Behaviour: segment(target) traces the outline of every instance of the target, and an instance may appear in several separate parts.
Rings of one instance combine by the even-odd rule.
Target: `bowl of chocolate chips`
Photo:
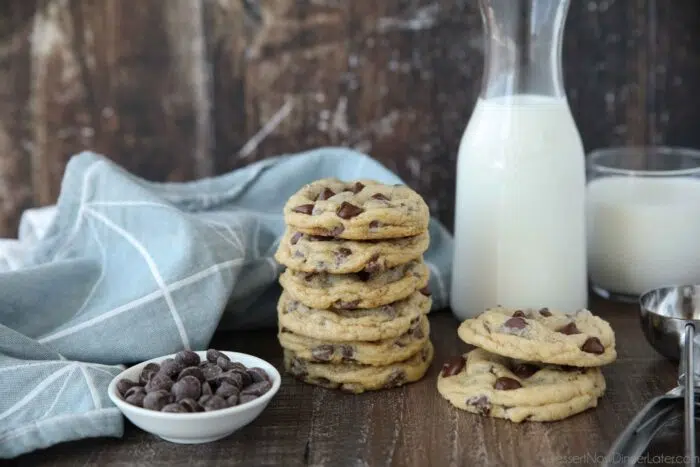
[[[210,349],[206,351],[184,350],[174,354],[146,361],[127,369],[113,379],[108,388],[109,398],[134,425],[167,441],[184,444],[196,444],[214,441],[225,437],[253,421],[266,407],[281,385],[281,375],[270,363],[248,354]]]

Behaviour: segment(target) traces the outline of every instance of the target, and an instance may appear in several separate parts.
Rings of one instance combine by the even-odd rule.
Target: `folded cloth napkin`
[[[0,386],[0,458],[8,458],[60,442],[88,437],[123,435],[122,416],[106,396],[108,382],[126,365],[188,348],[205,349],[218,326],[237,330],[275,325],[276,320],[277,278],[282,269],[272,257],[284,228],[282,208],[287,198],[303,184],[331,175],[343,179],[370,178],[393,184],[402,180],[368,156],[343,148],[326,148],[265,160],[216,178],[178,184],[148,182],[134,176],[98,154],[82,153],[69,160],[57,206],[27,211],[22,219],[19,239],[0,242]],[[431,286],[435,308],[446,307],[453,239],[436,220],[430,220],[431,246],[425,257],[432,271]]]

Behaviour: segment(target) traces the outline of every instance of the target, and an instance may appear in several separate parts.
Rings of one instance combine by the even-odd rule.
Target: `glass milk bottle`
[[[561,66],[562,37],[569,0],[479,0],[485,28],[485,67],[481,93],[461,141],[458,154],[454,233],[455,245],[451,291],[451,306],[456,317],[463,319],[475,316],[487,308],[498,305],[516,308],[534,308],[547,307],[569,312],[587,306],[587,287],[584,189],[585,185],[585,164],[582,143],[565,96]]]

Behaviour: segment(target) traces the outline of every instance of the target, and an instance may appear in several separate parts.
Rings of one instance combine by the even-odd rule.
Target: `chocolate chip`
[[[517,310],[513,313],[512,317],[520,317],[524,318],[526,317],[525,313],[521,310]]]
[[[163,360],[160,364],[160,373],[166,374],[169,378],[174,378],[186,367],[171,358]]]
[[[179,403],[182,407],[186,409],[187,412],[201,412],[205,410],[203,408],[196,400],[192,399],[183,399],[179,401]]]
[[[314,241],[329,241],[333,240],[333,237],[331,236],[315,235],[310,235],[309,238],[310,239]]]
[[[429,290],[428,286],[427,286],[420,289],[419,292],[425,296],[431,296],[431,292]]]
[[[140,386],[135,386],[126,391],[124,395],[124,400],[128,403],[139,407],[143,407],[143,401],[146,395],[145,389]]]
[[[149,392],[145,397],[143,401],[143,408],[151,410],[160,411],[164,407],[169,404],[173,402],[173,397],[168,391],[162,390],[157,391]]]
[[[184,377],[172,385],[171,391],[177,401],[188,398],[193,399],[198,399],[201,395],[201,381],[192,375]]]
[[[239,394],[237,393],[232,395],[226,399],[227,404],[231,407],[238,405],[239,401]]]
[[[338,257],[345,258],[351,255],[353,251],[347,248],[342,247],[337,250],[336,255]]]
[[[202,402],[201,398],[199,402],[203,407],[206,412],[211,411],[220,410],[228,407],[226,400],[221,397],[216,395],[210,396],[203,396],[202,398],[207,398]]]
[[[312,214],[314,208],[314,204],[303,204],[292,208],[293,213],[294,212],[310,215]]]
[[[364,271],[368,273],[372,273],[380,271],[382,269],[382,265],[379,261],[379,254],[375,254],[370,257],[370,258],[368,262],[364,267]]]
[[[351,310],[356,309],[361,300],[357,299],[352,301],[346,302],[341,301],[343,300],[338,300],[334,303],[333,308],[341,310]]]
[[[442,377],[448,377],[453,376],[459,373],[465,366],[466,362],[463,356],[459,355],[450,358],[443,364],[441,373]]]
[[[239,387],[224,380],[219,386],[215,394],[220,397],[226,399],[234,395],[239,395],[240,391]]]
[[[365,187],[365,185],[359,182],[356,182],[353,186],[351,190],[354,194],[356,194],[363,190]]]
[[[198,379],[200,382],[204,382],[206,379],[203,372],[201,368],[197,366],[192,366],[184,369],[178,374],[177,380],[180,380],[186,376],[192,376]]]
[[[496,379],[494,385],[494,389],[499,390],[514,390],[522,387],[522,385],[516,380],[512,378],[504,377],[500,377]]]
[[[334,192],[330,189],[326,187],[320,193],[317,198],[317,200],[326,200],[335,195],[335,192]]]
[[[189,412],[186,408],[182,406],[178,403],[171,403],[164,406],[161,410],[161,412],[176,413],[185,413]]]
[[[371,277],[371,273],[366,271],[360,271],[356,273],[356,275],[360,281],[365,282],[367,282]]]
[[[518,377],[522,379],[526,379],[530,377],[538,371],[539,371],[539,367],[531,364],[523,363],[518,363],[511,368],[512,373]]]
[[[191,350],[182,350],[175,355],[175,361],[179,364],[186,368],[187,367],[197,366],[200,362],[200,358],[198,354]]]
[[[249,374],[253,382],[268,381],[272,381],[266,371],[261,368],[257,367],[252,367],[247,369],[247,373]]]
[[[296,245],[303,235],[301,232],[296,232],[291,236],[290,241],[290,242],[292,245]]]
[[[228,356],[224,355],[217,357],[217,361],[216,364],[224,371],[226,371],[232,368],[232,363],[228,357]]]
[[[360,214],[365,211],[363,209],[352,204],[347,202],[342,202],[340,206],[336,212],[337,216],[345,220],[350,219]]]
[[[387,201],[390,199],[381,193],[376,193],[370,197],[373,199]]]
[[[310,273],[305,273],[304,276],[304,280],[308,282],[309,281],[310,281],[314,278],[320,274],[312,272]]]
[[[130,388],[123,394],[125,399],[132,395],[137,394],[144,394],[144,396],[146,392],[144,387],[140,386],[134,386]]]
[[[250,395],[261,396],[272,388],[272,383],[269,381],[258,381],[260,382],[253,383],[246,387],[241,391],[241,396],[246,395]]]
[[[172,379],[167,375],[161,372],[159,372],[151,378],[148,382],[145,387],[146,392],[148,393],[161,390],[169,391],[173,385]]]
[[[235,386],[239,388],[243,387],[244,383],[244,377],[242,376],[242,372],[238,369],[233,369],[223,373],[216,378],[215,381],[218,385],[225,383]]]
[[[547,307],[540,309],[539,312],[542,316],[547,317],[553,316],[552,315],[552,314],[549,310]]]
[[[327,362],[331,360],[334,353],[334,346],[326,344],[322,345],[316,347],[311,350],[311,355],[315,360],[323,362]]]
[[[369,230],[372,231],[376,231],[380,226],[381,228],[382,224],[380,221],[374,220],[369,223]]]
[[[391,305],[385,305],[381,307],[381,312],[385,315],[386,315],[388,319],[393,319],[397,316],[397,312],[393,306]]]
[[[332,389],[334,385],[330,380],[324,377],[319,377],[315,378],[315,384],[324,387]]]
[[[581,348],[581,350],[588,353],[597,354],[602,354],[606,351],[604,347],[600,340],[596,337],[589,337],[584,343]]]
[[[407,381],[407,377],[405,371],[397,369],[392,372],[384,385],[384,388],[391,388],[399,386],[403,384]]]
[[[131,394],[126,397],[125,396],[125,401],[130,404],[139,407],[143,407],[143,402],[145,398],[146,394],[144,390],[143,392],[139,392]]]
[[[344,231],[345,227],[341,224],[341,225],[336,226],[329,230],[328,231],[328,235],[329,235],[331,239],[338,236],[339,235]]]
[[[117,384],[116,388],[119,394],[123,397],[124,397],[125,393],[131,388],[139,385],[138,383],[127,379],[120,379]]]
[[[258,398],[259,397],[251,394],[240,394],[238,404],[241,405],[254,400]]]
[[[224,371],[217,364],[210,363],[206,366],[201,368],[204,375],[206,381],[210,381],[210,382],[220,375]]]
[[[140,374],[139,379],[139,384],[145,385],[152,376],[159,372],[160,368],[160,365],[156,363],[149,363],[143,368]]]
[[[524,318],[518,317],[513,317],[509,319],[504,323],[505,328],[506,327],[516,329],[523,329],[527,326],[527,322]]]
[[[354,347],[350,345],[341,345],[340,348],[341,354],[343,358],[344,359],[348,360],[353,359],[355,352]]]
[[[205,381],[201,386],[201,392],[202,396],[208,395],[212,395],[213,393],[212,387],[211,387],[210,383]]]
[[[412,336],[416,339],[421,339],[424,337],[424,333],[421,327],[419,326],[415,326],[409,331]]]
[[[466,400],[466,404],[475,407],[480,415],[489,415],[491,408],[491,404],[487,397],[482,395],[477,397],[472,397]]]
[[[557,332],[567,335],[571,335],[580,334],[579,330],[574,322],[571,322],[557,330]]]
[[[217,360],[219,356],[223,356],[223,354],[219,351],[215,349],[208,349],[206,353],[206,360],[211,363],[216,363]]]

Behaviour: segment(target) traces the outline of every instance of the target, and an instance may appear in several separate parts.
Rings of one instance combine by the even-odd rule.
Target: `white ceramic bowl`
[[[214,411],[191,413],[164,413],[138,407],[125,402],[117,392],[116,383],[123,378],[137,381],[143,367],[152,362],[158,363],[167,358],[174,358],[174,354],[148,360],[125,370],[113,379],[108,388],[109,397],[120,410],[134,425],[167,441],[183,444],[197,444],[211,442],[225,437],[253,421],[265,408],[280,388],[281,380],[280,374],[271,364],[257,357],[242,353],[222,351],[233,361],[237,361],[248,367],[259,367],[266,371],[272,382],[272,388],[260,397],[242,405]],[[204,362],[206,358],[206,351],[196,352]]]

